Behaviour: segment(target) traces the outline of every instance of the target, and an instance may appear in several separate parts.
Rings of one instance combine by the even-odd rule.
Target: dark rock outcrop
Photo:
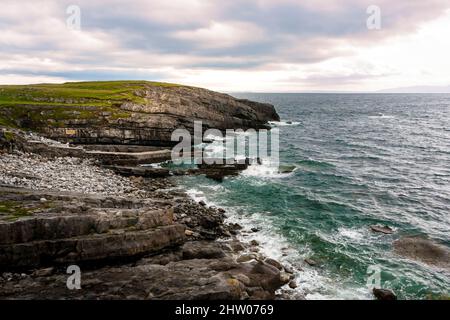
[[[205,174],[205,176],[211,179],[221,182],[225,177],[230,176],[236,176],[242,171],[248,168],[248,166],[254,162],[257,163],[260,161],[259,158],[253,161],[252,159],[247,158],[243,161],[234,161],[234,163],[227,163],[222,159],[206,159],[208,160],[198,165],[198,170],[193,173],[201,174]]]
[[[174,206],[174,212],[177,218],[177,222],[185,225],[193,233],[197,234],[196,238],[201,239],[214,240],[221,236],[225,236],[227,232],[226,228],[224,224],[225,217],[224,213],[214,208],[207,208],[192,201],[182,201]]]
[[[276,112],[273,106],[273,105],[265,103],[261,103],[253,101],[246,99],[238,99],[238,101],[244,104],[249,106],[253,109],[259,114],[263,116],[262,119],[268,119],[271,121],[280,121],[280,117],[279,116]]]
[[[372,225],[370,227],[373,232],[381,233],[386,234],[390,234],[394,233],[394,230],[388,226]]]
[[[373,288],[373,293],[377,300],[397,300],[397,296],[390,290],[386,289]]]

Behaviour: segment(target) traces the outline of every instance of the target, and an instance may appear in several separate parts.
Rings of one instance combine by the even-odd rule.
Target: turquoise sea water
[[[403,235],[423,235],[450,247],[450,95],[424,94],[233,94],[235,96],[274,104],[282,120],[277,126],[280,130],[280,163],[297,167],[293,173],[278,174],[262,166],[252,166],[237,177],[230,177],[219,183],[200,176],[180,178],[180,182],[192,196],[227,209],[231,221],[239,222],[248,228],[255,226],[262,228],[260,232],[244,234],[245,239],[258,239],[267,253],[297,268],[298,292],[310,299],[320,298],[335,299],[363,299],[372,297],[366,285],[369,266],[379,265],[382,286],[393,290],[403,299],[448,295],[450,286],[450,273],[400,257],[392,252],[392,242]],[[392,235],[382,235],[371,232],[369,226],[377,223],[393,227],[397,231]],[[303,263],[306,257],[312,257],[321,266],[312,267]]]

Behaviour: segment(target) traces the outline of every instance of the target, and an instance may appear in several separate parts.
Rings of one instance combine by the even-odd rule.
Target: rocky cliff
[[[35,131],[47,137],[61,141],[88,144],[128,144],[151,145],[172,145],[171,134],[175,129],[184,128],[192,131],[195,120],[202,121],[204,128],[235,129],[261,128],[266,127],[268,121],[276,121],[280,119],[272,105],[234,98],[229,95],[198,88],[172,84],[141,81],[109,81],[107,82],[87,82],[17,86],[0,86],[0,125]]]
[[[191,87],[141,81],[68,83],[59,85],[0,86],[0,299],[273,299],[280,288],[283,295],[287,289],[285,285],[295,280],[292,268],[285,266],[259,252],[258,241],[239,241],[241,225],[226,223],[226,210],[193,201],[173,183],[176,172],[163,168],[141,167],[139,163],[161,162],[171,154],[159,145],[171,145],[171,132],[179,128],[193,129],[193,120],[201,120],[205,128],[262,128],[271,120],[279,120],[272,105],[236,99],[231,96]],[[246,167],[248,162],[241,167],[203,167],[176,174],[203,174],[218,179],[218,173],[234,174]],[[74,264],[82,270],[81,290],[67,290],[67,266]],[[61,142],[81,143],[85,146],[67,145]],[[245,230],[247,235],[257,231]]]

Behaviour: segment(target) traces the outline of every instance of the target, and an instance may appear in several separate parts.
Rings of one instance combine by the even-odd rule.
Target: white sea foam
[[[199,202],[200,201],[205,201],[206,203],[206,198],[203,192],[197,189],[193,188],[186,190],[186,194],[190,197],[195,201]]]
[[[280,173],[278,167],[274,167],[270,166],[254,164],[255,165],[251,165],[245,170],[240,174],[243,176],[247,176],[263,178],[285,178],[290,176],[294,173],[293,172],[285,173]]]
[[[218,141],[223,141],[226,139],[222,136],[218,136],[211,134],[209,134],[204,137],[205,140]]]
[[[361,230],[350,228],[339,228],[338,231],[339,236],[345,238],[349,239],[353,241],[358,241],[356,242],[363,240],[365,237],[364,232]]]
[[[299,123],[301,122],[293,121],[269,121],[269,124],[273,126],[293,126],[301,124]]]
[[[339,227],[335,233],[330,233],[318,232],[318,236],[328,242],[336,244],[348,244],[369,245],[375,242],[379,242],[381,239],[387,239],[380,234],[371,232],[369,228],[366,227],[356,228]]]
[[[393,116],[389,115],[385,115],[381,113],[380,114],[374,115],[369,116],[369,118],[380,118],[387,119],[396,118]]]
[[[225,149],[226,149],[222,143],[211,143],[213,144],[208,144],[204,149],[205,154],[209,157],[213,157],[216,156],[220,158],[223,158]]]
[[[206,195],[213,194],[220,191],[221,195],[227,190],[222,185],[202,186],[202,188],[206,188],[205,192],[196,188],[191,188],[186,192],[194,201],[203,201],[209,206],[223,207],[227,213],[227,223],[238,223],[244,228],[238,237],[241,242],[249,242],[254,239],[259,242],[260,252],[266,256],[276,259],[286,266],[290,266],[294,271],[296,281],[299,286],[295,289],[291,290],[293,296],[303,296],[307,299],[311,300],[320,299],[371,299],[368,289],[361,287],[343,287],[341,282],[332,275],[324,273],[320,269],[307,265],[303,260],[311,256],[312,252],[308,246],[293,248],[284,236],[279,233],[273,226],[270,216],[266,213],[262,212],[258,214],[245,214],[245,207],[230,207],[222,205],[220,200],[216,201],[211,201]],[[250,232],[255,227],[261,231],[255,232]],[[347,235],[353,235],[350,231]]]
[[[293,175],[297,168],[295,168],[290,172],[283,172],[285,173],[280,172],[280,167],[278,163],[272,162],[268,159],[261,159],[261,164],[252,164],[245,170],[240,174],[243,176],[255,177],[264,178],[285,178]]]
[[[139,166],[146,167],[157,168],[161,168],[163,163],[165,162],[160,162],[162,163],[158,163],[144,164],[143,164]]]

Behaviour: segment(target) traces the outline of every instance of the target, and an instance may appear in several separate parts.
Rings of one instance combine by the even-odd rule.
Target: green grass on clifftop
[[[174,87],[179,85],[167,83],[143,81],[95,81],[91,82],[71,82],[60,84],[11,85],[0,85],[0,126],[18,127],[17,119],[26,118],[34,122],[49,119],[56,120],[51,124],[56,126],[62,121],[73,118],[89,118],[97,116],[101,112],[109,112],[114,119],[128,116],[129,114],[118,108],[123,102],[146,103],[145,99],[135,94],[135,92],[147,86]]]

